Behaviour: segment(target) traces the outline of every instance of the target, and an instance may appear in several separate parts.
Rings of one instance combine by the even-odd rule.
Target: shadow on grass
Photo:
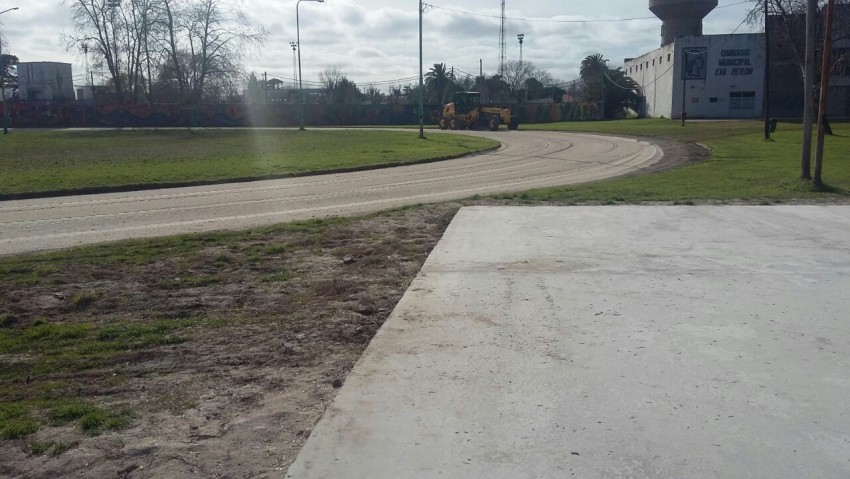
[[[812,184],[809,191],[820,193],[828,193],[843,196],[850,196],[850,189],[833,186],[828,184],[823,183],[819,185]]]

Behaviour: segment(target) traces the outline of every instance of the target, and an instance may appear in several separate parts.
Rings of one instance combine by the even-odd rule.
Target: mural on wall
[[[95,104],[91,102],[36,102],[8,101],[6,105],[9,111],[9,126],[15,128],[110,127],[290,127],[299,125],[299,110],[297,105],[258,105],[236,104],[203,105],[188,107],[171,104],[141,105],[110,104]],[[414,125],[419,123],[417,106],[405,104],[324,105],[309,104],[304,107],[305,124],[320,126],[395,125]],[[601,118],[601,110],[596,103],[550,103],[518,105],[511,106],[521,123],[543,123],[565,121],[597,120]],[[436,124],[441,113],[440,105],[426,105],[425,120],[427,124]],[[3,107],[0,103],[0,116]]]

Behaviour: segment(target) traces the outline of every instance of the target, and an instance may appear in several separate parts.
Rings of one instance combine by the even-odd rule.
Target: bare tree
[[[243,76],[239,61],[247,49],[263,44],[268,35],[264,28],[252,26],[243,11],[239,9],[240,2],[219,0],[194,0],[188,10],[188,17],[185,25],[186,31],[185,47],[191,55],[190,69],[185,71],[190,102],[200,102],[204,99],[205,87],[209,84],[217,89],[232,82],[233,78]]]
[[[815,81],[820,61],[816,53],[816,45],[822,43],[824,34],[823,10],[826,0],[752,0],[755,5],[749,14],[748,20],[751,24],[764,26],[764,6],[766,1],[771,19],[771,33],[776,44],[787,53],[800,70],[803,81],[803,143],[801,155],[801,176],[805,179],[811,179],[811,158],[813,125],[817,106],[815,100],[818,88]],[[850,38],[850,1],[844,0],[837,2],[845,7],[838,10],[833,22],[835,33],[832,40],[833,46]],[[839,51],[829,71],[841,71],[845,52]]]
[[[103,0],[69,0],[72,13],[74,32],[65,37],[67,50],[74,50],[84,43],[90,44],[92,54],[106,65],[117,96],[121,97],[124,90],[121,80],[121,74],[119,58],[119,47],[118,42],[120,34],[115,10],[117,6],[117,2],[107,2]]]
[[[531,62],[517,61],[510,61],[505,63],[503,74],[503,79],[508,86],[509,91],[518,101],[521,100],[522,92],[527,79],[534,77],[537,69]]]
[[[263,28],[252,26],[243,12],[240,1],[210,0],[123,0],[64,0],[70,2],[75,26],[74,33],[66,37],[67,47],[72,49],[83,43],[89,44],[97,60],[102,60],[108,69],[118,98],[139,102],[142,92],[146,92],[148,101],[152,101],[155,77],[158,85],[176,84],[180,103],[194,103],[222,97],[222,92],[231,90],[243,76],[241,61],[244,54],[265,41],[267,34]]]
[[[337,89],[340,82],[345,76],[339,68],[338,66],[332,65],[325,68],[319,75],[320,82],[327,91],[328,99],[328,103],[334,103],[334,93]]]

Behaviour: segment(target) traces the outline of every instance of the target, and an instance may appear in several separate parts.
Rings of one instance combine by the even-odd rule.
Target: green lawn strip
[[[194,328],[214,328],[253,323],[265,318],[241,318],[231,314],[224,317],[195,316],[186,318],[111,317],[86,320],[86,309],[104,296],[96,290],[84,290],[63,299],[68,318],[37,319],[24,324],[10,312],[0,313],[0,440],[24,438],[44,426],[72,425],[91,435],[126,426],[133,417],[133,410],[105,407],[78,398],[78,389],[69,378],[82,373],[91,380],[103,383],[126,376],[116,373],[137,355],[144,355],[148,351],[180,344],[190,339]],[[329,238],[328,229],[347,224],[350,219],[332,218],[323,220],[309,220],[238,232],[218,232],[129,241],[75,248],[64,251],[5,257],[0,258],[0,274],[9,287],[49,287],[67,282],[66,276],[71,275],[74,283],[96,283],[106,266],[120,277],[122,268],[142,267],[158,261],[172,261],[179,268],[153,286],[165,290],[207,286],[221,280],[220,273],[189,272],[179,269],[181,262],[205,262],[202,251],[214,248],[243,255],[248,268],[258,271],[262,282],[286,282],[294,276],[290,271],[264,271],[269,257],[285,253],[286,247],[280,244],[253,244],[252,237],[263,238],[282,233],[297,233],[302,245],[319,248]],[[42,452],[61,453],[68,445],[47,443],[33,443],[32,449]],[[211,259],[211,270],[216,271],[230,260],[226,253]]]
[[[30,193],[95,188],[218,181],[367,167],[376,165],[405,163],[454,157],[498,147],[498,142],[489,139],[460,135],[432,135],[423,141],[411,132],[364,130],[264,130],[186,129],[180,130],[27,131],[18,130],[0,139],[0,170],[0,194]]]
[[[518,199],[528,201],[550,201],[570,203],[593,202],[608,203],[654,201],[692,202],[699,200],[718,200],[779,201],[787,199],[843,199],[850,196],[850,163],[846,154],[850,149],[850,123],[832,125],[835,135],[826,138],[823,178],[828,187],[820,191],[814,190],[810,183],[799,180],[801,139],[800,125],[783,123],[773,135],[773,141],[763,141],[763,125],[758,122],[692,122],[683,128],[678,123],[665,120],[622,120],[624,121],[568,123],[528,126],[541,129],[641,136],[703,143],[712,150],[710,158],[699,164],[667,171],[582,185],[541,189],[516,194],[496,195],[502,199]]]

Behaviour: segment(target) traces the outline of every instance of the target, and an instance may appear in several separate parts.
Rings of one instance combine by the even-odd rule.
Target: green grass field
[[[809,182],[800,180],[801,124],[781,123],[771,142],[763,140],[763,123],[752,121],[691,122],[682,128],[677,122],[666,120],[625,120],[619,121],[525,125],[525,129],[567,131],[641,136],[702,143],[712,150],[711,158],[698,164],[663,172],[584,185],[543,189],[518,194],[500,195],[501,198],[516,198],[531,201],[539,200],[577,203],[590,201],[611,202],[668,201],[690,202],[700,200],[733,200],[780,201],[788,199],[844,199],[850,197],[850,124],[845,123],[832,125],[835,135],[826,138],[823,177],[827,187],[821,191],[814,190]]]
[[[363,130],[311,130],[303,132],[291,130],[254,130],[190,129],[186,130],[76,131],[37,131],[17,130],[0,138],[0,194],[25,193],[134,185],[203,182],[323,171],[454,157],[499,146],[496,141],[459,135],[435,135],[422,141],[412,132],[394,132]]]
[[[27,152],[28,163],[4,154],[0,159],[2,191],[9,191],[8,169],[19,182],[28,177],[33,184],[51,184],[54,189],[71,174],[97,183],[105,172],[112,178],[127,178],[124,168],[162,182],[165,173],[206,175],[206,179],[237,170],[243,177],[267,174],[275,167],[298,171],[364,164],[377,156],[409,155],[488,147],[490,143],[475,143],[476,138],[433,135],[424,148],[415,135],[377,132],[306,131],[173,131],[93,132],[14,132],[2,147]],[[246,320],[236,310],[220,315],[138,321],[133,315],[92,316],[88,310],[105,299],[100,292],[84,289],[64,298],[63,314],[23,324],[0,298],[0,440],[24,438],[43,427],[72,425],[89,435],[128,425],[135,411],[76,397],[73,386],[64,379],[40,379],[51,374],[99,370],[106,378],[101,383],[127,381],[123,373],[113,374],[128,356],[191,341],[193,328],[216,328]],[[700,163],[667,171],[583,185],[553,188],[498,196],[497,204],[534,204],[542,201],[567,204],[660,201],[692,203],[708,200],[771,202],[799,199],[805,201],[848,200],[850,192],[850,124],[834,124],[835,136],[828,137],[824,173],[827,190],[818,192],[799,178],[800,124],[781,124],[772,142],[763,141],[760,122],[693,122],[684,127],[666,120],[631,120],[623,121],[525,125],[523,129],[554,130],[627,135],[700,142],[712,148],[712,156]],[[263,269],[270,258],[284,256],[287,248],[268,238],[281,234],[301,235],[306,248],[291,256],[300,258],[308,250],[321,257],[323,249],[337,241],[332,231],[380,217],[434,207],[415,207],[358,218],[310,221],[244,231],[197,234],[88,246],[55,252],[0,258],[0,274],[9,293],[24,288],[44,288],[50,292],[69,284],[102,286],[106,271],[136,270],[159,261],[184,271],[167,275],[152,286],[166,291],[197,288],[214,289],[231,278],[218,270],[226,266],[234,271],[259,271],[255,285],[289,283],[303,275],[299,270]],[[60,442],[28,441],[32,454],[48,452],[57,455],[72,445]],[[190,263],[210,261],[201,252],[211,247],[220,251],[206,276]],[[398,241],[413,236],[408,228],[397,228],[382,236],[383,241]],[[228,256],[238,254],[245,256],[243,263],[229,262]],[[36,177],[54,168],[58,170],[45,180]],[[30,384],[28,374],[41,380]]]

